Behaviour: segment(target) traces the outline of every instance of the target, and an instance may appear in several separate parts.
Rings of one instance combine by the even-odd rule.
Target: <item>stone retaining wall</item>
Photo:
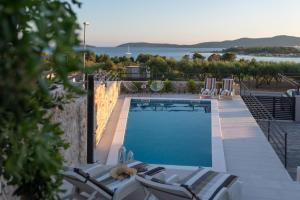
[[[63,110],[57,109],[53,110],[53,121],[60,124],[61,127],[64,132],[63,139],[70,145],[68,149],[62,151],[65,160],[65,164],[69,166],[74,166],[86,163],[87,158],[87,99],[85,94],[84,96],[74,99],[70,103],[63,105]],[[100,140],[103,133],[108,120],[110,116],[117,101],[119,94],[120,82],[110,82],[105,85],[95,82],[95,143],[97,144]]]
[[[86,151],[87,140],[86,136],[87,130],[87,123],[86,125],[87,119],[87,102],[85,97],[81,97],[75,99],[71,102],[63,106],[63,110],[57,109],[53,110],[53,121],[60,123],[61,128],[64,132],[63,139],[70,145],[68,149],[62,151],[65,160],[65,164],[69,166],[74,166],[80,164],[86,163],[87,149]]]
[[[95,140],[96,144],[98,144],[100,140],[105,129],[107,123],[115,105],[118,99],[120,90],[120,82],[113,81],[115,82],[108,82],[106,86],[102,84],[103,85],[99,84],[95,87],[95,118],[96,124],[95,131],[96,129],[95,136]]]

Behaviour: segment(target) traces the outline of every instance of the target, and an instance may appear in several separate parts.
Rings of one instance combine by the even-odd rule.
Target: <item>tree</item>
[[[177,68],[179,71],[183,72],[184,76],[189,78],[193,75],[194,69],[193,62],[189,60],[185,59],[183,59],[179,61],[177,65],[178,65]]]
[[[182,59],[189,60],[190,58],[190,56],[188,55],[184,55],[182,58]]]
[[[236,54],[235,53],[227,52],[228,53],[224,53],[222,56],[222,60],[224,61],[228,61],[231,62],[235,61],[236,57]]]
[[[96,62],[98,63],[107,62],[109,60],[111,60],[109,55],[105,54],[101,54],[101,55],[98,56],[97,54],[96,58]]]
[[[52,123],[50,108],[59,108],[64,98],[51,95],[51,86],[54,81],[60,81],[64,86],[67,97],[79,89],[73,87],[68,80],[68,73],[82,70],[82,64],[74,52],[75,46],[80,46],[77,34],[79,27],[76,21],[76,16],[70,4],[81,5],[75,0],[71,3],[54,0],[33,1],[29,0],[21,1],[0,1],[0,81],[0,96],[6,98],[0,98],[0,174],[7,180],[8,184],[16,187],[15,195],[21,195],[23,199],[57,199],[56,195],[62,182],[61,170],[64,163],[60,151],[68,146],[60,137],[63,133],[58,124]],[[42,53],[51,50],[51,65],[45,66]],[[47,79],[47,70],[55,74],[55,79]]]
[[[153,56],[149,54],[139,54],[137,58],[136,57],[136,62],[144,64],[145,63],[150,60]]]
[[[96,61],[96,54],[95,53],[91,51],[87,51],[85,56],[85,60],[88,61],[89,61],[93,63],[97,62]]]
[[[199,53],[198,54],[197,52],[193,54],[193,60],[200,59],[198,60],[203,60],[206,58],[204,56]]]
[[[112,70],[115,64],[114,64],[110,59],[106,61],[101,63],[101,67],[103,70],[107,70],[108,71]]]
[[[220,54],[213,53],[213,54],[208,57],[208,61],[221,61],[222,58]]]
[[[162,57],[156,56],[152,58],[145,64],[150,68],[150,69],[152,76],[153,74],[156,79],[157,77],[155,76],[160,76],[164,75],[169,72],[169,67],[167,63]]]

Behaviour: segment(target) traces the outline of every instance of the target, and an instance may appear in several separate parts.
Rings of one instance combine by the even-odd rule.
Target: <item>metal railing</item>
[[[295,88],[296,95],[300,95],[300,83],[299,83],[292,78],[295,78],[296,77],[300,79],[300,74],[297,75],[293,74],[280,74],[279,72],[278,76],[284,81],[288,83],[293,87]]]
[[[251,90],[242,82],[240,82],[240,86],[241,96],[243,99],[249,110],[259,125],[262,130],[266,135],[269,142],[270,143],[280,159],[283,163],[286,168],[287,166],[287,134],[273,117],[272,115],[258,99],[253,95],[252,94]]]

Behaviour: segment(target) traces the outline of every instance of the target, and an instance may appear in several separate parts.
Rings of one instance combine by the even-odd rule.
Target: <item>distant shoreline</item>
[[[204,42],[190,45],[180,44],[157,43],[137,42],[127,43],[116,46],[117,47],[134,47],[149,48],[153,47],[158,48],[221,48],[244,47],[293,47],[300,46],[300,37],[289,36],[285,35],[278,35],[278,36],[262,38],[242,38],[234,40],[230,40],[214,42]]]

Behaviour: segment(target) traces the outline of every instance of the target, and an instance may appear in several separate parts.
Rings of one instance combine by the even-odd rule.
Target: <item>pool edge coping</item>
[[[204,101],[211,101],[211,124],[212,138],[211,142],[212,152],[212,169],[222,172],[226,172],[225,154],[224,153],[221,125],[218,106],[218,100],[214,99],[205,99]],[[126,97],[122,106],[114,136],[109,153],[107,158],[106,165],[114,165],[118,163],[118,152],[120,148],[123,144],[125,135],[131,99],[151,99],[174,100],[181,100],[194,101],[196,100],[201,101],[201,99],[190,99],[166,98],[152,97],[154,98],[148,97]],[[195,166],[176,166],[176,168],[180,168],[184,169],[189,168],[198,168]],[[169,165],[171,167],[175,165]],[[163,166],[168,166],[167,164]]]

